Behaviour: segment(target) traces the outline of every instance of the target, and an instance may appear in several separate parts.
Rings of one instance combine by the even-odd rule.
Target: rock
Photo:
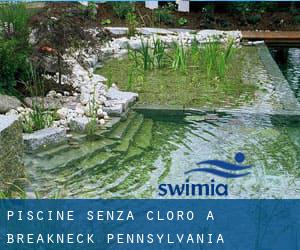
[[[19,112],[17,113],[21,113],[25,111],[26,110],[22,107],[18,107],[16,110]]]
[[[139,40],[130,40],[129,43],[129,47],[134,50],[137,50],[141,48],[142,46],[142,42],[139,38]]]
[[[66,138],[66,130],[63,128],[47,128],[35,132],[30,134],[23,134],[23,137],[26,150],[31,151],[33,151],[43,146],[44,147],[53,144],[57,144],[62,142],[67,139]]]
[[[32,108],[34,103],[38,105],[43,106],[44,109],[49,110],[53,110],[62,108],[62,98],[54,98],[51,96],[48,96],[44,97],[27,97],[24,99],[24,103],[29,107]]]
[[[80,132],[84,132],[87,125],[90,121],[90,119],[86,117],[77,117],[72,119],[71,119],[69,123],[69,126],[71,131]]]
[[[5,114],[9,116],[14,115],[14,116],[18,115],[18,111],[14,109],[12,109]]]
[[[128,32],[128,28],[124,27],[106,27],[105,29],[111,32],[112,34],[117,35],[126,35]]]
[[[1,178],[0,185],[0,191],[4,192],[8,191],[12,184],[17,184],[17,182],[25,176],[24,171],[23,157],[24,151],[22,133],[22,126],[17,116],[8,116],[0,115],[0,174]]]
[[[56,91],[52,90],[51,91],[50,90],[46,96],[48,97],[52,97],[52,98],[56,97],[56,93],[57,95]]]
[[[77,106],[75,110],[76,113],[80,115],[84,115],[85,112],[82,107],[78,106]]]
[[[68,115],[69,111],[69,109],[64,107],[62,108],[57,110],[57,113],[60,119],[66,119]]]
[[[99,121],[100,125],[104,125],[105,124],[105,120],[104,119],[100,119]]]
[[[6,95],[0,95],[0,114],[4,114],[10,110],[12,109],[16,109],[18,107],[22,105],[20,101],[15,97]]]
[[[170,30],[161,28],[137,28],[138,32],[144,35],[151,35],[155,34],[164,35],[173,35],[177,33]]]
[[[98,119],[99,118],[105,117],[104,116],[102,109],[98,109],[97,112]]]
[[[138,99],[138,95],[137,93],[129,92],[124,92],[117,89],[118,88],[110,87],[106,95],[108,100],[112,100],[115,101],[116,104],[121,104],[123,105],[125,110]],[[105,106],[109,106],[111,105],[107,105]]]
[[[121,104],[116,104],[116,105],[108,107],[103,107],[103,111],[107,113],[110,116],[121,116],[121,115],[123,111],[123,105]]]

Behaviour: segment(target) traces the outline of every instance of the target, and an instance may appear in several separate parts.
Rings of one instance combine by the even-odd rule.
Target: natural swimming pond
[[[243,151],[246,157],[245,164],[253,164],[250,175],[242,178],[225,181],[229,186],[229,197],[234,198],[299,198],[300,184],[299,168],[300,156],[300,121],[296,120],[289,121],[286,117],[259,116],[243,114],[225,115],[190,115],[175,117],[150,117],[137,113],[131,113],[129,119],[120,123],[110,132],[97,140],[81,142],[80,148],[75,149],[65,145],[46,152],[42,152],[29,160],[26,164],[32,166],[29,174],[32,181],[32,188],[43,196],[54,197],[59,191],[59,196],[67,197],[114,198],[145,198],[158,197],[158,187],[159,183],[182,184],[188,178],[191,183],[205,183],[213,180],[223,182],[223,178],[204,173],[198,173],[186,176],[185,172],[196,167],[197,162],[209,159],[219,159],[234,162],[235,152]]]
[[[300,190],[300,174],[299,170],[300,154],[300,119],[296,112],[294,115],[284,114],[284,106],[291,110],[298,105],[292,100],[290,93],[277,82],[276,88],[272,83],[272,73],[265,69],[266,65],[271,65],[273,61],[267,61],[271,63],[257,63],[244,73],[243,80],[261,85],[254,102],[241,103],[238,110],[208,113],[187,111],[173,116],[171,111],[166,113],[155,112],[131,112],[127,120],[120,122],[110,130],[99,131],[97,137],[91,140],[82,135],[75,136],[70,143],[62,145],[26,156],[27,173],[30,183],[27,190],[36,192],[43,197],[111,198],[160,198],[158,184],[183,185],[198,183],[224,183],[228,185],[228,198],[299,198]],[[250,174],[242,178],[232,179],[226,179],[207,173],[200,172],[191,174],[184,173],[197,167],[197,162],[216,159],[234,163],[236,152],[243,152],[246,157],[243,164],[252,166]],[[265,48],[254,48],[253,51],[263,50],[263,56],[270,60],[269,54],[265,54]],[[167,194],[164,198],[193,198],[185,195],[172,197]],[[195,198],[208,198],[205,194]]]

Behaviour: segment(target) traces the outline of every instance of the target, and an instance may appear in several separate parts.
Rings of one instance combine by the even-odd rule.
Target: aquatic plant
[[[166,56],[166,47],[164,43],[159,39],[153,39],[153,46],[154,44],[153,54],[154,64],[159,68],[163,68],[164,66],[164,60]]]
[[[191,45],[189,49],[189,57],[190,55],[192,65],[196,66],[197,65],[200,63],[200,56],[201,52],[199,47],[199,43],[195,37],[194,38],[192,41]]]
[[[88,136],[92,136],[95,134],[98,127],[97,123],[98,107],[96,100],[96,90],[94,85],[94,89],[92,94],[92,98],[89,102],[88,107],[89,107],[89,111],[88,113],[90,117],[90,121],[89,122],[86,126],[85,128],[85,132],[86,132]]]
[[[186,72],[187,68],[187,65],[188,55],[187,51],[182,43],[181,44],[177,43],[174,43],[173,48],[172,64],[172,68],[175,70],[179,70],[182,72]]]
[[[23,131],[27,133],[31,133],[37,130],[43,129],[51,126],[55,119],[55,111],[47,111],[45,108],[43,94],[44,96],[44,84],[35,67],[31,64],[29,64],[29,68],[27,72],[27,81],[23,81],[23,83],[29,92],[32,97],[32,111],[24,115],[22,121]],[[37,97],[41,95],[43,97]]]
[[[216,41],[209,41],[204,47],[204,54],[203,52],[204,59],[206,66],[206,70],[207,78],[209,79],[214,76],[216,76],[222,79],[226,76],[225,75],[227,68],[229,60],[230,59],[233,52],[233,46],[234,42],[231,38],[228,43],[227,46],[223,47],[220,42]]]
[[[152,68],[153,62],[153,58],[151,54],[151,48],[149,44],[149,42],[147,39],[146,44],[142,39],[141,48],[139,51],[141,53],[143,62],[143,66],[144,70],[148,70]]]

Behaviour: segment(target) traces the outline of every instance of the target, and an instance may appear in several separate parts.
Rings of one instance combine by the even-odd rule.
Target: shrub
[[[297,15],[293,17],[293,19],[296,24],[300,24],[300,15]]]
[[[262,18],[261,14],[254,14],[247,17],[247,19],[248,23],[252,24],[256,24],[260,22]]]
[[[188,22],[189,21],[185,18],[182,17],[178,19],[177,24],[181,26],[183,26],[187,24]]]
[[[14,89],[16,85],[18,79],[23,76],[26,70],[28,53],[27,53],[26,49],[23,50],[16,38],[7,40],[0,39],[0,92],[5,93],[10,93],[14,94],[16,90]]]
[[[26,8],[24,4],[20,3],[10,3],[8,4],[4,4],[0,6],[0,62],[1,60],[0,69],[0,91],[8,93],[15,93],[15,87],[18,80],[23,77],[28,65],[27,60],[29,56],[30,52],[30,48],[28,40],[29,38],[29,28],[28,24],[30,13]]]
[[[133,3],[127,2],[113,2],[112,4],[114,12],[115,12],[117,16],[121,19],[125,19],[129,13],[131,13],[135,12],[135,7]]]
[[[161,7],[163,8],[156,9],[154,10],[154,14],[155,22],[160,25],[162,24],[169,25],[174,23],[175,18],[173,14],[172,13],[174,10],[174,5],[171,3],[168,4],[168,5]]]

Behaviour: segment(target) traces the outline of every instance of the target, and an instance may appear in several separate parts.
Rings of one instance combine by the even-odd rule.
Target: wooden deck
[[[242,35],[244,40],[248,40],[252,41],[259,40],[263,40],[267,43],[278,44],[299,44],[300,46],[300,31],[281,31],[275,32],[277,31],[272,32],[268,31],[242,31]]]

